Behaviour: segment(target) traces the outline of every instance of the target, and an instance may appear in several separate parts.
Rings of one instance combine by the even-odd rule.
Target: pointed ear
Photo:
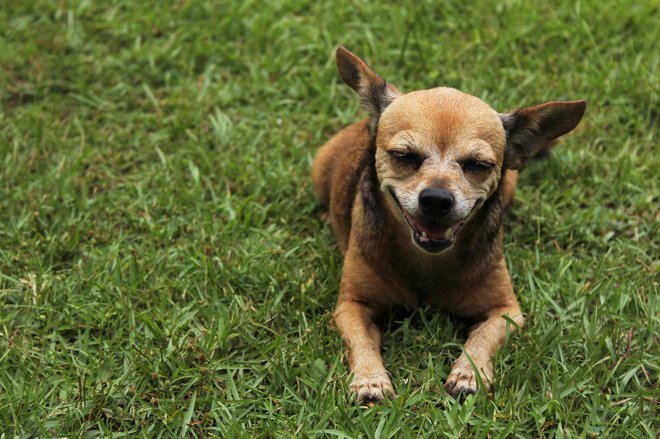
[[[360,58],[342,46],[336,49],[336,61],[339,73],[343,81],[357,92],[361,99],[362,105],[369,111],[372,120],[372,124],[377,120],[385,109],[400,93],[397,88],[389,84],[375,72]]]
[[[504,167],[511,169],[518,169],[556,138],[573,130],[581,120],[586,109],[586,100],[577,100],[579,101],[550,102],[517,110],[509,113],[500,114],[507,138],[504,161]]]

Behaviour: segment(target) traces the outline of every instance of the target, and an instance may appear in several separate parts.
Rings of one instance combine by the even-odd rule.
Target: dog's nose
[[[451,192],[444,189],[428,188],[421,191],[419,195],[419,205],[423,213],[430,216],[436,216],[448,213],[453,207],[455,203],[455,200]]]

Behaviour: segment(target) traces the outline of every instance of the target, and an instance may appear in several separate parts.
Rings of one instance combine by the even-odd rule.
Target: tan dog
[[[580,121],[586,108],[586,101],[551,102],[503,114],[497,112],[478,98],[450,88],[436,88],[403,94],[386,82],[354,54],[340,46],[335,55],[341,78],[358,93],[371,116],[342,130],[320,149],[315,159],[312,174],[316,194],[329,209],[329,220],[345,258],[337,306],[334,315],[336,323],[350,351],[349,362],[353,378],[350,388],[361,402],[379,402],[395,394],[380,355],[381,334],[374,321],[387,307],[402,306],[412,310],[423,305],[433,305],[475,322],[470,328],[464,351],[454,364],[444,386],[451,395],[476,392],[479,378],[487,389],[493,380],[492,355],[504,342],[510,321],[521,327],[524,320],[504,261],[501,224],[503,212],[513,201],[518,168],[558,137],[572,130]]]

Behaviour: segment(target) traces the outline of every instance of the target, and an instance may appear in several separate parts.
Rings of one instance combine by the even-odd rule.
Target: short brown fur
[[[345,260],[334,319],[349,349],[349,363],[353,378],[350,388],[362,402],[379,401],[395,393],[380,355],[380,332],[374,320],[389,308],[398,305],[412,310],[423,305],[431,305],[476,322],[469,330],[464,350],[454,364],[444,386],[451,395],[477,391],[477,372],[487,388],[494,378],[491,359],[497,348],[503,344],[508,329],[513,330],[504,315],[521,328],[524,320],[515,296],[503,254],[501,222],[503,212],[513,202],[518,168],[555,138],[573,129],[581,119],[587,104],[583,101],[549,103],[501,115],[477,98],[453,89],[441,88],[403,94],[387,83],[354,54],[341,47],[337,51],[337,66],[345,82],[357,91],[371,116],[342,130],[320,149],[314,162],[312,176],[316,195],[329,209],[329,220]],[[422,192],[428,188],[452,193],[455,201],[446,224],[442,216],[430,219],[423,213]],[[446,229],[445,237],[435,236]]]

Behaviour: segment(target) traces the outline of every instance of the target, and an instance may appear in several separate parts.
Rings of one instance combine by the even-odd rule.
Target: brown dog
[[[350,351],[349,362],[353,378],[350,388],[361,402],[380,401],[395,394],[380,355],[381,334],[374,320],[390,306],[401,306],[411,309],[424,305],[434,305],[454,314],[478,322],[470,327],[464,351],[454,364],[444,386],[451,395],[476,392],[479,378],[487,389],[493,380],[492,356],[503,343],[511,321],[521,327],[524,320],[504,261],[501,224],[503,212],[513,201],[518,169],[556,138],[572,130],[580,121],[586,108],[586,101],[552,102],[501,114],[479,99],[451,88],[436,88],[403,94],[386,82],[353,53],[340,46],[335,55],[341,78],[358,93],[371,116],[342,130],[320,149],[315,159],[312,174],[316,194],[329,209],[329,220],[345,258],[337,306],[334,315],[336,323]]]

